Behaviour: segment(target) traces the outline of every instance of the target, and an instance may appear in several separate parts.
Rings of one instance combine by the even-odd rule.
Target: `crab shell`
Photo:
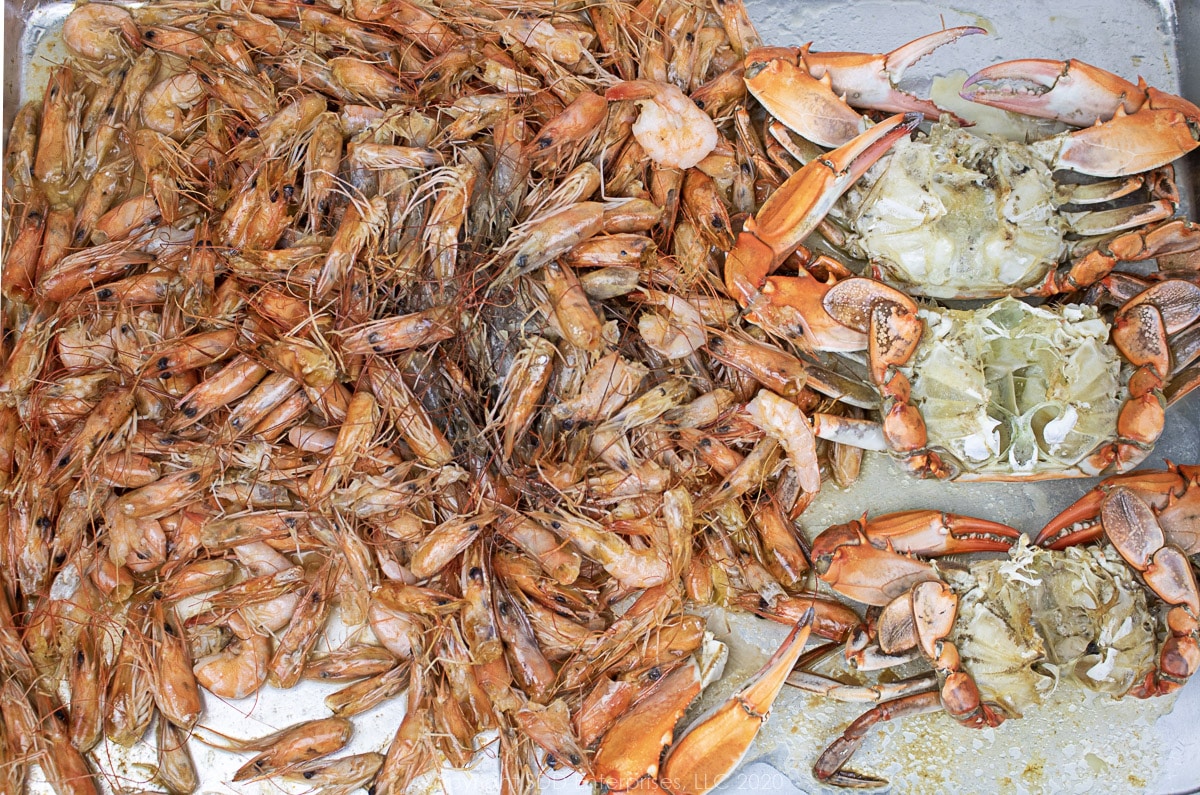
[[[848,227],[847,251],[871,263],[876,277],[909,293],[941,299],[991,298],[1009,295],[1042,295],[1060,292],[1072,277],[1069,264],[1058,270],[1060,262],[1115,233],[1139,234],[1135,231],[1173,216],[1174,202],[1157,194],[1161,189],[1173,194],[1175,186],[1152,182],[1147,201],[1110,209],[1090,209],[1141,192],[1146,180],[1141,176],[1075,186],[1056,183],[1050,162],[1036,147],[991,136],[980,136],[947,122],[933,125],[928,135],[900,142],[855,184],[831,213]],[[1074,206],[1074,213],[1059,209]]]

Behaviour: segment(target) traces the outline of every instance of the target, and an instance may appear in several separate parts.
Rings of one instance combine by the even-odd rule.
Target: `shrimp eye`
[[[482,571],[480,567],[476,566],[471,568],[468,572],[468,577],[472,580],[481,580],[483,575]]]

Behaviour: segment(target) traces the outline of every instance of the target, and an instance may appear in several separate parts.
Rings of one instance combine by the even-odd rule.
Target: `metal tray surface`
[[[969,792],[1144,792],[1158,795],[1200,791],[1200,684],[1193,683],[1176,698],[1112,701],[1063,686],[1048,703],[994,730],[970,731],[943,715],[921,716],[877,729],[854,762],[891,780],[894,793]],[[1139,74],[1155,86],[1200,101],[1200,1],[1191,0],[1036,0],[933,2],[918,0],[746,0],[766,43],[793,46],[813,40],[815,48],[882,52],[943,26],[979,25],[990,35],[968,37],[933,54],[905,74],[904,85],[926,93],[933,77],[1019,57],[1080,58],[1132,79]],[[809,534],[859,515],[922,507],[966,513],[1003,521],[1031,532],[1095,484],[1087,479],[1025,484],[952,484],[913,480],[883,456],[868,455],[860,481],[847,491],[829,484],[801,520]],[[808,770],[820,749],[861,710],[785,689],[748,760],[718,791],[790,793],[828,791],[813,781]],[[60,61],[64,51],[54,35],[71,3],[5,0],[3,121],[5,134],[20,101],[40,94],[48,67]],[[330,688],[305,682],[289,692],[264,691],[241,703],[207,697],[206,725],[238,737],[257,736],[304,718],[326,714],[321,701]],[[724,698],[761,664],[785,633],[779,627],[745,616],[714,615],[710,627],[733,646],[725,678],[707,693],[701,707]],[[1170,411],[1166,431],[1146,465],[1200,461],[1200,395],[1193,394]],[[243,757],[192,745],[205,793],[292,792],[271,781],[247,786],[227,783]],[[153,750],[130,753],[111,745],[99,751],[110,791],[141,790],[152,774]],[[349,752],[385,749],[404,709],[400,699],[355,719],[356,734]],[[494,760],[485,753],[472,771],[448,771],[428,782],[429,790],[482,794],[500,791]],[[1200,159],[1195,153],[1178,165],[1185,213],[1199,206],[1193,175]],[[575,777],[542,781],[549,793],[579,793],[582,785]],[[34,782],[32,792],[49,792],[47,785]]]

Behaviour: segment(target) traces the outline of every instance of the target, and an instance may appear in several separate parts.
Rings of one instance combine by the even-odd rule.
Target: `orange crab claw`
[[[866,525],[863,531],[873,546],[892,549],[897,552],[927,556],[937,556],[975,552],[1007,552],[1020,537],[1020,532],[1010,526],[987,520],[932,510],[910,510],[877,517]]]
[[[696,721],[684,734],[669,753],[663,765],[660,784],[674,795],[700,795],[714,788],[735,769],[745,755],[802,652],[810,634],[813,615],[809,610],[761,670],[740,690],[727,701]]]
[[[688,707],[701,691],[701,676],[699,668],[692,660],[657,682],[623,715],[605,733],[593,760],[591,778],[613,792],[625,792],[648,778],[652,781],[658,772],[661,753],[671,742],[675,726]]]
[[[828,528],[814,540],[811,555],[813,567],[819,577],[840,594],[864,604],[882,606],[904,593],[915,583],[938,578],[930,564],[888,549],[874,546],[864,530],[868,523],[864,519]]]
[[[744,62],[746,88],[773,116],[798,135],[823,147],[830,148],[845,144],[857,135],[863,128],[862,109],[895,113],[914,112],[935,118],[946,112],[931,101],[918,98],[897,86],[905,70],[936,49],[966,35],[986,32],[981,28],[964,26],[940,31],[921,37],[887,53],[829,52],[812,52],[810,43],[797,50],[777,47],[759,48],[750,52]]]
[[[1100,521],[1100,510],[1109,492],[1118,486],[1130,489],[1157,511],[1165,509],[1171,504],[1178,503],[1177,495],[1193,491],[1188,488],[1190,480],[1178,467],[1172,465],[1166,470],[1139,470],[1107,478],[1048,522],[1036,535],[1033,544],[1047,549],[1058,550],[1096,540],[1104,533]],[[1189,497],[1184,504],[1186,509],[1200,500],[1200,489],[1194,497]]]
[[[918,98],[897,86],[906,69],[937,49],[966,35],[987,34],[985,29],[973,26],[962,26],[941,30],[918,38],[885,54],[868,54],[852,52],[812,52],[809,44],[802,47],[802,57],[813,77],[820,79],[829,74],[833,93],[844,97],[856,107],[891,112],[918,112],[934,119],[947,112],[931,101]]]
[[[746,56],[744,78],[747,89],[775,118],[802,137],[825,148],[837,147],[849,141],[862,131],[864,118],[833,91],[828,80],[819,80],[809,73],[795,50],[771,47],[753,50]]]
[[[1130,692],[1135,696],[1147,697],[1175,691],[1200,668],[1200,587],[1187,557],[1180,549],[1169,542],[1151,507],[1130,489],[1119,487],[1111,491],[1102,505],[1101,512],[1105,534],[1124,560],[1139,573],[1147,586],[1162,600],[1172,606],[1167,615],[1167,626],[1170,634],[1161,648],[1158,667]]]
[[[1150,170],[1169,163],[1200,146],[1200,109],[1189,101],[1146,85],[1143,80],[1135,85],[1107,71],[1076,60],[1062,62],[1035,59],[998,64],[981,71],[966,81],[962,96],[968,100],[1030,115],[1051,118],[1078,126],[1093,126],[1035,144],[1035,148],[1051,158],[1053,166],[1101,177],[1117,177]]]
[[[1068,124],[1081,127],[1112,118],[1120,107],[1131,114],[1139,110],[1146,101],[1145,89],[1112,73],[1078,60],[1021,59],[1000,63],[985,68],[966,79],[960,95],[970,101],[1022,114],[1052,119]]]
[[[785,181],[764,203],[753,220],[748,220],[726,262],[726,283],[733,295],[748,304],[768,274],[786,259],[816,227],[837,200],[897,141],[914,130],[923,118],[918,114],[901,114],[886,119],[842,146],[810,162]]]
[[[1174,97],[1149,87],[1150,101],[1136,114],[1128,115],[1121,111],[1112,120],[1059,137],[1039,142],[1033,146],[1049,155],[1053,166],[1099,177],[1118,177],[1150,170],[1170,163],[1200,146],[1200,108],[1194,116],[1180,108]]]

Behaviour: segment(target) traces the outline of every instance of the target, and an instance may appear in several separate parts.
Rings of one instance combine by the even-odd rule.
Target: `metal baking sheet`
[[[920,716],[875,731],[853,763],[890,779],[894,793],[963,792],[1143,792],[1161,794],[1200,791],[1200,685],[1192,684],[1177,698],[1114,701],[1090,697],[1076,688],[1061,688],[1048,703],[994,730],[964,730],[945,715]],[[931,55],[907,73],[904,84],[926,92],[933,77],[1019,57],[1080,58],[1130,78],[1142,75],[1152,84],[1200,102],[1200,48],[1188,44],[1200,40],[1200,3],[1163,0],[1011,0],[1002,4],[983,0],[941,3],[918,0],[746,0],[767,44],[797,45],[813,40],[815,49],[886,51],[937,28],[969,24],[985,28],[989,35],[968,37]],[[860,482],[845,492],[830,484],[801,520],[810,535],[861,514],[924,507],[981,515],[1032,531],[1094,484],[1090,479],[1033,484],[949,484],[909,479],[886,457],[868,456]],[[807,772],[820,749],[860,710],[786,689],[748,759],[720,791],[789,793],[822,791]],[[71,7],[70,3],[6,0],[4,39],[4,136],[21,99],[39,94],[48,68],[64,57],[54,33]],[[308,682],[285,693],[266,688],[254,698],[231,703],[208,697],[205,725],[239,737],[258,736],[301,719],[326,714],[321,702],[329,688]],[[783,636],[782,628],[753,618],[714,616],[711,627],[733,645],[727,676],[704,697],[707,703],[723,698],[757,668]],[[1164,458],[1182,462],[1200,461],[1200,395],[1193,395],[1172,409],[1163,438],[1146,466],[1160,466]],[[279,784],[231,785],[228,780],[243,758],[192,744],[206,793],[280,792]],[[110,791],[139,791],[151,777],[152,754],[122,753],[109,746],[98,753]],[[356,733],[350,752],[385,749],[404,709],[400,699],[355,719]],[[483,794],[498,791],[495,759],[485,751],[472,771],[448,771],[427,782],[430,789]],[[1185,213],[1199,205],[1192,175],[1200,159],[1194,154],[1179,165]],[[544,788],[553,793],[580,793],[578,778],[545,778]]]

